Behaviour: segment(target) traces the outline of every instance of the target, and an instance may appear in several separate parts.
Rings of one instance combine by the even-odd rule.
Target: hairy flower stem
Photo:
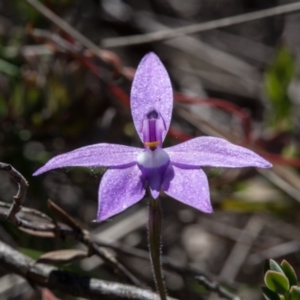
[[[153,273],[155,282],[156,283],[156,287],[160,296],[161,300],[165,300],[167,299],[165,286],[163,276],[161,265],[161,231],[162,215],[159,197],[158,199],[152,199],[151,197],[149,204],[148,232],[149,246],[151,260]]]

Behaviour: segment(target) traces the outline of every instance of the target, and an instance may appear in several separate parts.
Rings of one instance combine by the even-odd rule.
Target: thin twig
[[[300,244],[299,240],[293,240],[291,241],[285,242],[281,244],[271,247],[268,248],[262,251],[255,253],[250,256],[249,255],[248,261],[252,264],[260,264],[265,260],[271,257],[273,259],[279,258],[281,257],[285,257],[293,253],[298,252],[300,248]]]
[[[248,22],[264,18],[291,13],[295,12],[300,10],[300,2],[295,2],[297,3],[288,4],[275,7],[263,10],[242,14],[236,16],[223,18],[218,20],[214,20],[202,23],[171,29],[164,30],[157,32],[152,33],[135,35],[124,37],[109,38],[102,40],[102,47],[110,48],[141,44],[145,43],[149,43],[166,39],[174,38],[179,36],[211,30],[230,26]]]
[[[50,42],[61,51],[70,52],[72,53],[75,52],[79,54],[82,54],[83,50],[77,43],[72,43],[59,35],[50,31],[42,29],[38,29],[34,28],[35,29],[29,28],[31,29],[27,31],[37,40],[40,41]]]
[[[61,208],[56,204],[50,200],[48,200],[48,204],[55,213],[56,217],[57,216],[74,231],[74,237],[79,241],[86,245],[88,247],[90,255],[95,254],[101,258],[109,265],[114,269],[118,271],[120,275],[122,275],[126,278],[132,283],[139,287],[147,287],[136,277],[122,264],[104,248],[100,247],[93,241],[91,239],[90,233],[86,230],[81,227],[76,221]],[[60,226],[56,221],[55,226],[56,233],[60,233]],[[62,236],[59,234],[60,238]]]
[[[122,244],[116,243],[104,242],[98,239],[94,241],[93,237],[90,237],[91,240],[86,239],[87,235],[82,236],[80,232],[74,230],[60,223],[54,224],[52,220],[47,216],[47,221],[51,220],[51,223],[39,223],[31,222],[20,217],[18,217],[18,228],[30,234],[37,235],[43,237],[50,237],[52,238],[57,237],[64,238],[71,237],[81,242],[87,246],[93,247],[94,253],[98,255],[115,269],[117,269],[129,279],[134,284],[141,287],[145,287],[145,285],[139,281],[136,281],[136,277],[132,277],[132,274],[127,272],[127,269],[123,270],[124,266],[117,261],[115,257],[106,252],[103,252],[103,247],[111,249],[121,254],[139,258],[145,260],[149,261],[149,253],[145,250],[133,248]],[[163,256],[162,259],[162,265],[168,270],[179,273],[183,276],[187,276],[191,277],[198,276],[205,277],[207,281],[212,283],[216,281],[216,278],[209,274],[207,274],[196,268],[189,266],[182,267],[172,263],[168,258]],[[31,215],[31,209],[26,209],[22,206],[22,212],[26,213],[26,218],[28,218],[27,214]],[[6,213],[0,211],[0,220],[6,220]],[[0,207],[7,208],[9,207],[6,203],[0,202]],[[226,279],[220,283],[227,285]],[[212,276],[215,279],[211,279]]]
[[[239,238],[231,251],[222,269],[220,274],[220,278],[225,278],[230,281],[234,281],[243,264],[246,259],[247,255],[248,255],[255,240],[258,236],[263,228],[265,222],[259,217],[255,215],[251,216]]]
[[[16,182],[18,186],[18,190],[16,195],[13,198],[13,203],[10,208],[9,212],[7,214],[6,218],[16,224],[17,220],[16,215],[20,210],[21,209],[21,205],[25,199],[28,187],[28,183],[22,174],[21,174],[14,168],[9,164],[4,163],[0,162],[0,170],[2,170],[8,173],[12,179]]]
[[[87,48],[94,52],[95,54],[100,55],[102,50],[95,44],[87,38],[82,34],[76,30],[69,24],[58,16],[45,6],[41,3],[35,0],[26,0],[26,1],[44,16],[59,27],[60,28],[74,38],[80,43]]]
[[[180,266],[171,262],[166,256],[161,256],[161,262],[164,268],[174,272],[176,272],[184,276],[195,277],[200,276],[206,278],[206,281],[213,282],[217,279],[217,277],[202,271],[197,268],[190,266]],[[133,248],[129,246],[123,244],[117,243],[109,243],[97,240],[97,245],[111,249],[121,254],[134,257],[145,260],[149,260],[149,255],[147,251],[141,249]],[[219,283],[227,284],[226,279]],[[229,286],[232,287],[232,284]]]
[[[69,215],[56,205],[57,209],[61,209],[61,213],[65,214],[65,217],[69,219],[69,227],[67,227],[54,221],[48,217],[47,218],[41,213],[39,213],[35,210],[31,210],[27,209],[28,214],[33,214],[37,216],[41,217],[45,219],[51,223],[34,223],[15,215],[13,219],[8,219],[11,221],[19,228],[27,233],[36,235],[44,237],[58,237],[60,238],[71,237],[79,241],[88,247],[90,255],[95,254],[104,260],[107,264],[111,266],[113,270],[117,271],[131,282],[137,286],[145,288],[147,286],[144,284],[137,278],[123,265],[114,257],[103,248],[98,246],[95,242],[91,241],[90,235],[87,231],[82,228],[77,224],[70,224],[71,222],[75,222]],[[0,213],[0,219],[7,219],[7,213]],[[0,206],[7,208],[7,204],[0,202]],[[23,209],[24,213],[27,210]]]
[[[27,257],[0,241],[0,265],[5,267],[15,273],[38,285],[46,287],[71,295],[78,297],[82,297],[90,299],[100,299],[110,300],[123,299],[150,300],[159,299],[157,295],[153,292],[145,289],[137,288],[133,286],[91,278],[79,276],[73,273],[61,270],[55,267],[37,263],[33,260]],[[173,298],[167,298],[170,300]]]
[[[196,37],[190,36],[181,36],[175,39],[168,39],[163,41],[164,44],[184,53],[190,58],[192,58],[209,64],[228,73],[230,73],[241,78],[250,78],[258,82],[261,82],[260,78],[261,76],[254,66],[242,59],[227,52],[221,50],[203,41]],[[164,30],[168,30],[171,28],[158,21],[155,15],[147,13],[139,13],[135,18],[135,22],[137,29],[141,30],[144,32],[160,32]]]
[[[33,0],[24,0],[32,6],[44,16],[63,31],[73,38],[76,42],[80,44],[93,53],[98,57],[106,64],[113,68],[113,70],[116,76],[122,74],[122,66],[121,61],[118,56],[111,52],[107,50],[103,50],[90,40],[53,12],[40,2]]]
[[[96,243],[92,242],[90,246],[93,252],[100,257],[107,263],[111,265],[113,267],[118,269],[120,273],[121,273],[127,277],[130,281],[132,283],[139,287],[146,288],[147,288],[146,284],[143,283],[135,276],[122,264],[117,260],[114,256],[107,252],[107,250],[103,248],[98,246]]]

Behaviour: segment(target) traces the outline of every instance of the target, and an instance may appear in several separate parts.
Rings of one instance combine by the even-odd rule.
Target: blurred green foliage
[[[274,260],[271,259],[265,262],[265,275],[264,279],[266,287],[262,287],[262,291],[264,296],[266,300],[300,300],[300,289],[297,285],[298,283],[297,276],[292,266],[285,260],[282,261],[280,265]]]
[[[269,117],[269,121],[272,126],[282,130],[289,130],[293,129],[292,108],[292,103],[288,93],[288,89],[291,82],[296,75],[296,66],[294,57],[289,49],[285,46],[282,46],[277,49],[275,57],[273,61],[267,70],[265,74],[265,88],[267,97],[270,101],[272,107],[272,111]]]

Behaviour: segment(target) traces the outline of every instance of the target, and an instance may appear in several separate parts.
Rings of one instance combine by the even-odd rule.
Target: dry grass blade
[[[83,259],[84,258],[88,257],[88,255],[87,251],[84,251],[76,249],[68,249],[66,250],[60,250],[48,252],[40,256],[40,257],[37,261],[37,263],[43,263],[57,265],[66,264]]]
[[[41,3],[37,1],[33,0],[27,0],[25,1],[31,5],[43,15],[50,20],[64,31],[69,34],[77,40],[83,45],[97,54],[100,54],[102,50],[95,44],[92,42],[62,19]]]
[[[84,229],[68,214],[61,208],[52,201],[49,198],[48,203],[48,204],[50,208],[61,221],[69,226],[76,231],[83,233],[84,231]]]
[[[22,231],[30,235],[37,236],[37,237],[50,238],[54,238],[56,236],[54,232],[50,232],[50,231],[48,232],[36,230],[27,228],[24,228],[20,226],[18,228]]]
[[[239,15],[225,18],[217,20],[210,21],[203,23],[187,26],[145,34],[128,36],[126,37],[119,37],[102,40],[102,46],[107,48],[118,47],[141,44],[145,43],[149,43],[166,39],[174,38],[179,36],[221,28],[252,21],[268,17],[290,13],[296,12],[300,10],[300,2],[283,5],[263,10]]]
[[[121,61],[118,56],[111,52],[107,50],[103,50],[90,40],[82,34],[53,12],[40,2],[33,0],[24,0],[32,6],[40,13],[58,27],[64,32],[71,36],[73,38],[85,48],[94,53],[98,57],[105,63],[112,67],[116,76],[119,76],[122,71],[122,65]]]

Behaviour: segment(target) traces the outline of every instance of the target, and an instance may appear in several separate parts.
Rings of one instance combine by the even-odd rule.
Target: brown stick
[[[28,183],[24,177],[15,169],[10,165],[5,163],[0,163],[0,170],[2,170],[8,173],[11,177],[17,184],[18,186],[18,190],[17,194],[13,197],[13,203],[7,215],[6,218],[15,224],[19,223],[17,217],[16,219],[16,214],[20,211],[21,207],[21,205],[25,199],[28,187]]]
[[[27,257],[0,241],[0,265],[25,278],[38,285],[42,286],[78,297],[82,297],[90,299],[121,300],[125,299],[140,300],[154,300],[159,298],[155,293],[149,290],[138,288],[128,285],[100,280],[95,278],[83,277],[70,272],[64,271],[57,268],[42,264],[37,263],[33,260]],[[172,300],[172,298],[167,299]]]

